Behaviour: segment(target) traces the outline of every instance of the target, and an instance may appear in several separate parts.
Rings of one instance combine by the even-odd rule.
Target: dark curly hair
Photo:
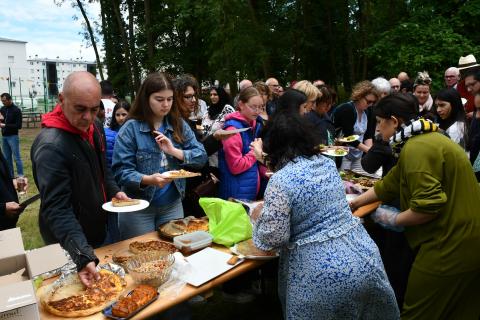
[[[307,158],[317,154],[316,147],[316,141],[315,128],[303,117],[299,113],[300,103],[295,106],[291,105],[290,108],[285,108],[282,110],[277,110],[266,127],[263,136],[263,144],[264,152],[267,154],[266,159],[269,168],[275,171],[280,169],[295,158],[300,156]],[[291,90],[289,90],[279,99],[281,99]]]

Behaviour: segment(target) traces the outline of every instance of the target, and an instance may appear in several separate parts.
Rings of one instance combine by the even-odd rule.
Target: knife
[[[33,196],[19,204],[21,207],[26,208],[26,207],[34,202],[40,198],[40,194],[37,194]]]

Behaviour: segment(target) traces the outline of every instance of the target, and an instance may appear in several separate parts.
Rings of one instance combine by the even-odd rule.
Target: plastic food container
[[[190,233],[179,236],[174,237],[173,240],[175,247],[182,251],[182,253],[190,253],[209,246],[211,245],[213,238],[208,232],[202,231],[197,231]]]
[[[173,255],[165,255],[159,252],[152,251],[136,255],[127,261],[126,265],[128,272],[136,283],[141,284],[147,284],[154,287],[158,287],[168,280],[172,271],[175,259]]]

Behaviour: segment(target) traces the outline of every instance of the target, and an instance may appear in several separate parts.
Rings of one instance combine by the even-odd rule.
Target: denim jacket
[[[115,142],[112,160],[112,170],[115,176],[117,182],[127,194],[131,197],[144,199],[150,202],[153,198],[157,186],[142,186],[141,181],[143,176],[161,172],[161,161],[163,152],[159,147],[151,133],[148,123],[136,120],[129,120],[123,125],[118,134]],[[184,143],[177,143],[173,138],[173,128],[166,116],[165,125],[165,134],[172,142],[175,147],[184,151],[184,161],[182,162],[176,158],[170,155],[166,155],[168,163],[168,170],[177,170],[184,166],[200,168],[204,166],[208,158],[205,150],[202,144],[197,141],[193,132],[184,120],[182,120]],[[186,183],[185,179],[175,179],[174,183],[182,198],[184,197]]]

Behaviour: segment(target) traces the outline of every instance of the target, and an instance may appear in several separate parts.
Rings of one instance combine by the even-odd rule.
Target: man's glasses
[[[196,96],[194,95],[184,95],[183,98],[188,101],[193,101],[194,97],[196,100]]]

